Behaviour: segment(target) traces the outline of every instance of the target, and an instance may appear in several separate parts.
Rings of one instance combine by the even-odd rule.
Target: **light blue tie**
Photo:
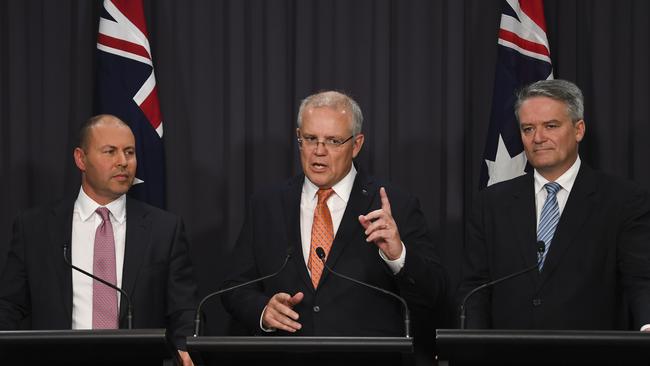
[[[549,182],[543,186],[547,191],[547,197],[542,208],[537,234],[537,241],[543,241],[545,245],[544,254],[538,254],[539,270],[541,272],[560,217],[559,207],[556,196],[557,192],[562,188],[557,182]]]

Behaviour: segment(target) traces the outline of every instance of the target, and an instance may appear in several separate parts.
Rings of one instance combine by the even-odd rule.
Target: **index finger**
[[[392,215],[390,203],[384,187],[380,187],[380,195],[382,207],[383,210],[389,214]]]

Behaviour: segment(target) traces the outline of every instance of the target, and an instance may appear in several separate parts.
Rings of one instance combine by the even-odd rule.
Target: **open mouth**
[[[315,162],[317,163],[312,163],[312,167],[313,169],[318,171],[319,170],[323,170],[327,168],[327,166],[326,164]]]

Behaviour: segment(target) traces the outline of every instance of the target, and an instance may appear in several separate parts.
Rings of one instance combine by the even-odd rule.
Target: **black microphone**
[[[543,258],[543,254],[545,250],[545,243],[542,241],[536,241],[537,247],[538,261],[535,265],[520,271],[511,274],[486,283],[479,286],[470,291],[463,299],[460,306],[460,329],[465,329],[466,311],[466,303],[471,296],[477,292],[489,287],[493,286],[504,281],[511,279],[535,270],[539,270],[539,266]]]
[[[67,254],[68,250],[68,244],[63,244],[63,254],[65,263],[70,267],[86,275],[119,292],[126,299],[127,303],[127,325],[128,329],[132,329],[132,306],[131,299],[125,291],[113,284],[86,271],[80,268],[73,265],[70,261]]]
[[[201,309],[204,303],[209,299],[213,297],[239,288],[274,277],[281,273],[285,267],[291,257],[293,253],[293,247],[288,245],[286,252],[286,256],[284,261],[280,268],[275,272],[271,274],[239,284],[223,289],[214,292],[209,294],[202,299],[199,304],[196,311],[194,323],[195,323],[194,335],[192,336],[196,337],[199,335],[201,318]]]
[[[326,264],[325,257],[326,257],[324,249],[321,247],[316,247],[316,253],[323,263],[325,268],[331,273],[337,276],[353,282],[360,285],[364,286],[383,293],[393,297],[400,301],[403,306],[404,310],[404,317],[405,337],[410,339],[410,315],[408,307],[406,302],[403,298],[398,295],[394,293],[379,287],[374,286],[369,284],[352,278],[342,274],[338,273],[332,269]]]

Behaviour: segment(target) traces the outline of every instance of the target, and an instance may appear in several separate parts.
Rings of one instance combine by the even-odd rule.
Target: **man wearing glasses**
[[[431,315],[446,291],[446,273],[440,262],[417,199],[395,188],[369,177],[353,164],[363,145],[362,112],[353,98],[338,92],[328,91],[312,95],[303,100],[299,110],[296,131],[303,173],[285,183],[260,191],[252,197],[247,217],[236,246],[227,287],[276,272],[280,269],[288,253],[292,253],[288,263],[276,276],[232,292],[223,298],[226,309],[252,332],[259,334],[320,336],[404,336],[403,308],[396,299],[334,275],[324,266],[321,256],[334,271],[396,293],[405,298],[413,315],[416,338],[419,314]]]

